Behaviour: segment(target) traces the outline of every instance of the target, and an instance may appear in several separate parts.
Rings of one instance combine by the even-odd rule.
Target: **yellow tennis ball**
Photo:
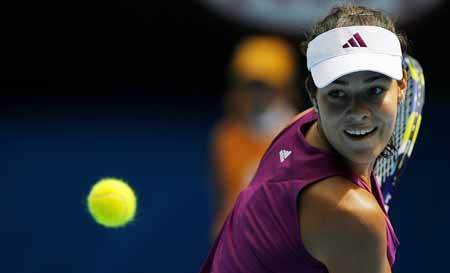
[[[110,227],[115,228],[124,226],[133,219],[136,211],[136,197],[134,192],[130,186],[125,181],[114,178],[104,178],[97,182],[92,188],[87,199],[88,208],[90,213],[96,222],[106,227]]]

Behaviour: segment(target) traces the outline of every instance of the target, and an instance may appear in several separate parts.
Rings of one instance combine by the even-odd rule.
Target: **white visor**
[[[345,75],[356,72],[363,71],[371,71],[380,73],[397,80],[401,80],[403,76],[402,67],[402,54],[400,42],[395,34],[384,28],[373,26],[352,26],[346,27],[336,28],[319,35],[308,44],[307,55],[307,66],[312,75],[313,81],[318,88],[323,88],[335,80]]]

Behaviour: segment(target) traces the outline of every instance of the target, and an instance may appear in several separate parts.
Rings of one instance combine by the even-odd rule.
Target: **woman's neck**
[[[306,133],[305,137],[307,142],[312,146],[319,149],[329,151],[334,151],[331,145],[327,140],[319,125],[319,121],[316,121]],[[347,160],[348,165],[353,174],[357,175],[366,185],[368,189],[372,192],[371,182],[370,175],[375,163],[366,164],[362,164],[350,161]]]
[[[366,185],[368,189],[372,192],[371,175],[371,173],[373,169],[373,163],[369,164],[359,164],[354,162],[348,161],[349,168],[351,169],[353,173],[359,177]]]

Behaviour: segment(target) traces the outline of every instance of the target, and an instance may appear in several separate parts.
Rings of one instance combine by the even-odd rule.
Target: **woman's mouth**
[[[361,129],[345,129],[344,131],[346,135],[354,139],[361,139],[371,135],[377,130],[377,127],[371,127],[373,128]]]

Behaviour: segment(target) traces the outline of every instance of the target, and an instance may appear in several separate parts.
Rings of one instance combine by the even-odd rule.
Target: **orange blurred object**
[[[230,119],[224,119],[217,124],[213,133],[213,140],[211,149],[213,162],[215,169],[215,181],[220,193],[219,208],[217,212],[212,232],[214,236],[220,229],[227,215],[241,190],[247,186],[255,172],[261,158],[266,149],[270,143],[271,138],[254,136],[244,124],[236,120]]]
[[[289,43],[282,39],[274,36],[254,36],[241,41],[234,50],[230,63],[231,85],[225,101],[226,115],[216,125],[212,134],[211,149],[215,175],[214,180],[217,191],[216,201],[217,209],[212,230],[212,237],[216,236],[240,192],[247,187],[255,172],[260,160],[272,139],[289,121],[296,112],[293,101],[293,95],[296,91],[297,56]]]
[[[257,36],[248,38],[242,41],[239,46],[235,49],[234,57],[231,63],[231,70],[235,73],[248,80],[260,80],[269,83],[278,88],[282,88],[292,80],[296,71],[296,56],[289,44],[280,38],[268,36]]]

